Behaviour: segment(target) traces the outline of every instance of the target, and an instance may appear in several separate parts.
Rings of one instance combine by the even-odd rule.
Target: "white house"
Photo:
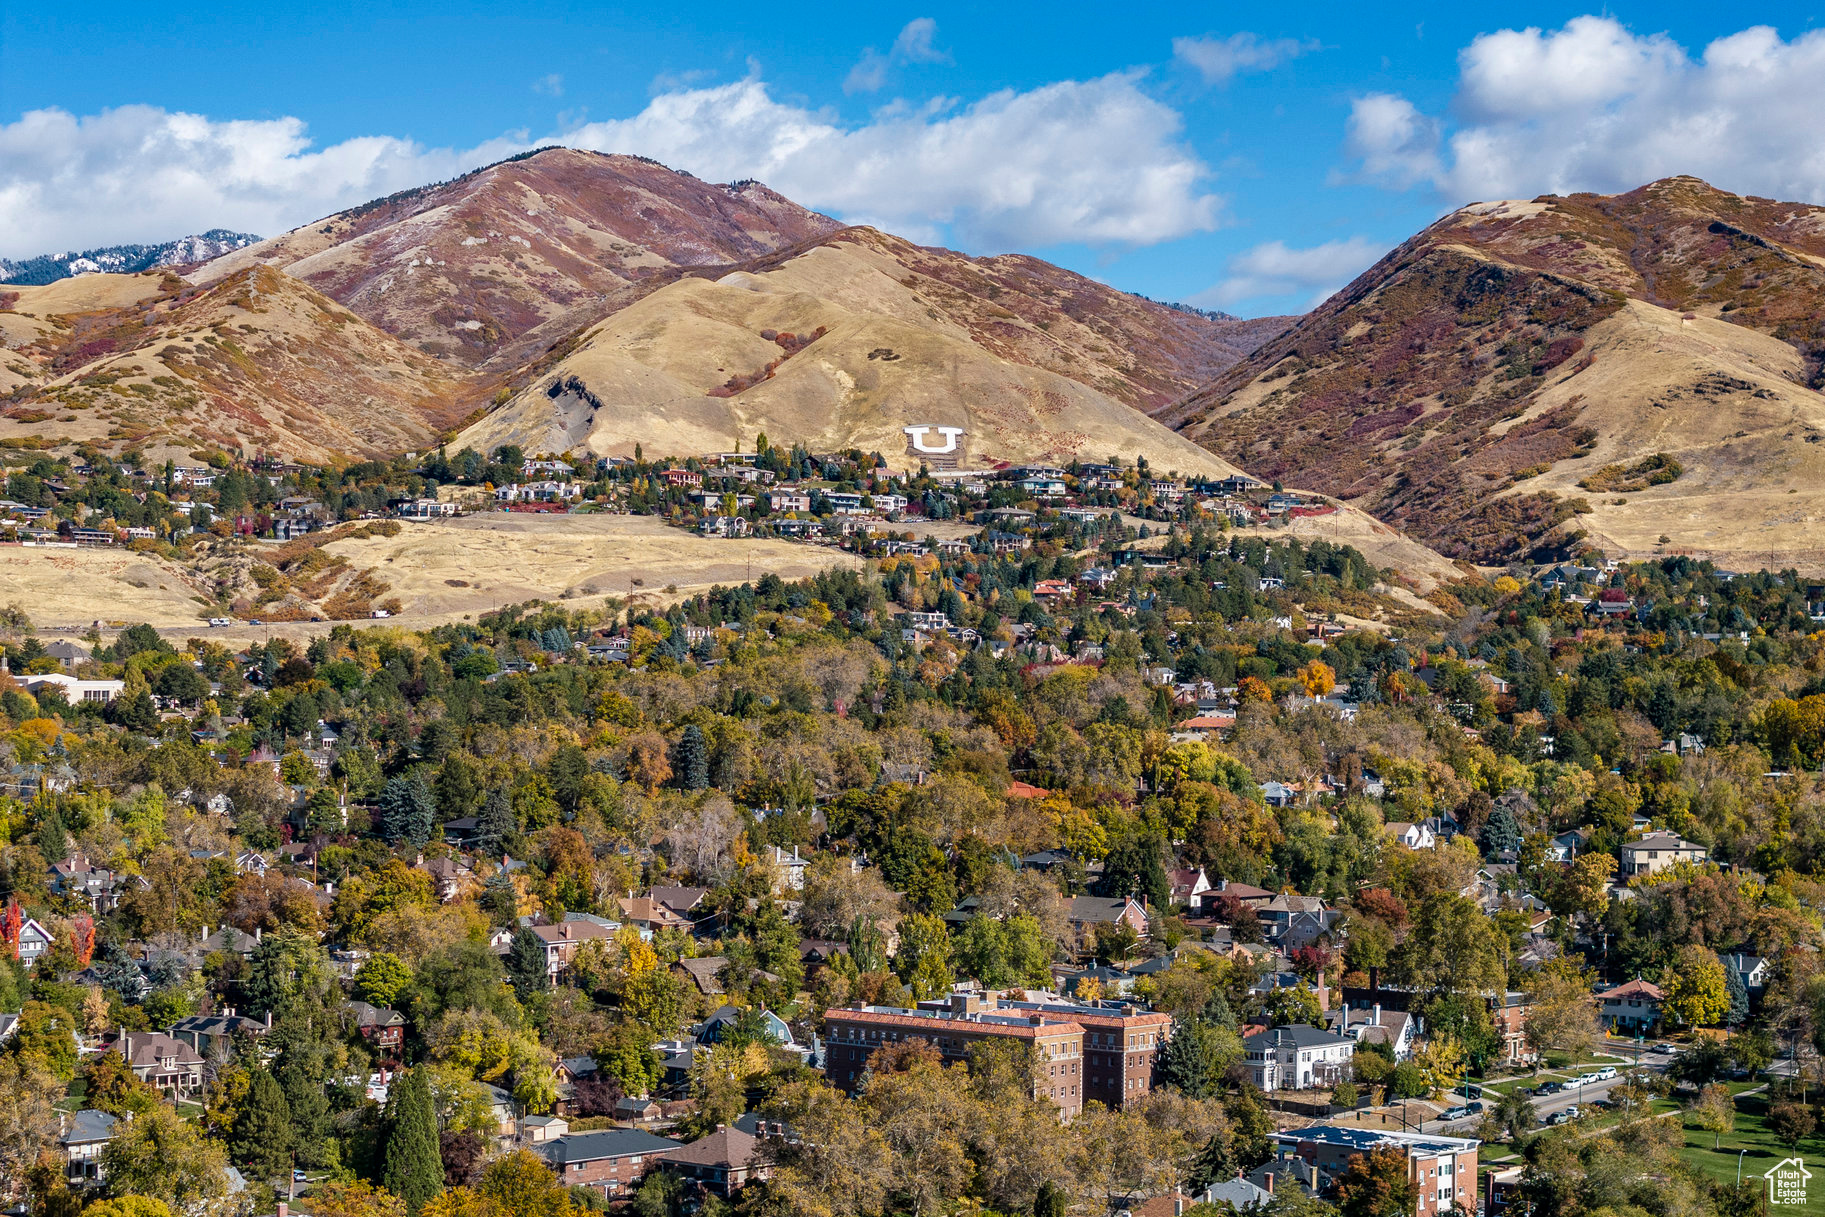
[[[1245,1064],[1255,1085],[1263,1091],[1325,1087],[1348,1078],[1356,1041],[1307,1025],[1289,1025],[1260,1031],[1243,1039]]]
[[[21,927],[17,945],[18,953],[17,957],[25,967],[30,968],[39,958],[50,950],[54,942],[54,937],[45,927],[34,919],[28,918]]]
[[[1436,836],[1430,827],[1423,823],[1392,821],[1384,824],[1384,832],[1391,836],[1401,845],[1413,850],[1432,849],[1436,844]]]
[[[1326,1014],[1327,1026],[1356,1043],[1380,1043],[1388,1046],[1397,1062],[1409,1059],[1414,1048],[1416,1036],[1416,1022],[1412,1015],[1402,1011],[1384,1010],[1378,1002],[1368,1011],[1352,1010],[1345,1006]]]

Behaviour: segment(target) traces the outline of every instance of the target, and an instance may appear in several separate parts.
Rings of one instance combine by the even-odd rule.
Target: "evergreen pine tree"
[[[687,725],[676,747],[673,762],[673,771],[677,775],[680,787],[686,790],[702,790],[709,786],[709,762],[707,745],[702,730],[693,722]]]
[[[518,897],[510,875],[503,867],[490,876],[484,887],[482,903],[489,915],[493,924],[504,927],[513,925],[517,916]]]
[[[532,993],[544,991],[549,985],[547,954],[543,941],[528,927],[522,926],[515,933],[505,962],[509,980],[522,1001]]]
[[[1483,828],[1482,843],[1486,856],[1493,857],[1506,851],[1518,851],[1522,843],[1521,829],[1512,809],[1505,805],[1497,803]]]
[[[148,734],[157,728],[159,721],[158,713],[149,691],[142,682],[136,691],[118,698],[109,708],[115,722],[130,731]]]
[[[1042,1184],[1038,1190],[1032,1209],[1033,1217],[1065,1217],[1068,1209],[1068,1193],[1053,1182],[1049,1180]]]
[[[1212,1093],[1212,1062],[1205,1038],[1196,1022],[1181,1020],[1174,1022],[1171,1034],[1161,1055],[1160,1074],[1163,1082],[1176,1088],[1189,1099],[1205,1099]]]
[[[382,1183],[387,1190],[404,1201],[409,1214],[416,1214],[425,1203],[443,1192],[444,1176],[435,1117],[428,1083],[422,1070],[416,1068],[399,1075],[390,1091],[386,1115],[387,1139]]]
[[[67,829],[58,813],[52,809],[39,824],[35,834],[40,853],[52,864],[64,861],[70,854],[70,843]]]
[[[1725,968],[1726,986],[1729,1005],[1723,1021],[1726,1026],[1739,1027],[1747,1020],[1749,1012],[1749,997],[1745,983],[1738,969],[1726,963]]]
[[[435,796],[421,768],[410,775],[396,776],[388,781],[379,798],[381,836],[390,841],[421,848],[429,840],[436,825],[436,807]]]
[[[500,850],[504,841],[518,832],[518,826],[509,795],[504,788],[494,788],[487,793],[477,820],[475,843],[480,852],[492,854]]]
[[[247,1169],[254,1180],[262,1182],[288,1175],[292,1165],[293,1133],[290,1106],[278,1081],[264,1068],[251,1072],[247,1097],[230,1131],[229,1148],[233,1159]]]

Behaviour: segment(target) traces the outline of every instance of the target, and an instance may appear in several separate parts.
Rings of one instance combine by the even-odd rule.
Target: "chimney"
[[[1350,1010],[1346,1002],[1340,1006],[1340,1013],[1341,1017],[1340,1026],[1340,1034],[1347,1036],[1349,1030]]]
[[[270,1031],[272,1024],[272,1012],[270,1008],[265,1012],[264,1019],[265,1025]]]
[[[289,1207],[287,1201],[281,1200],[276,1203],[275,1217],[288,1217],[289,1213]]]
[[[1379,1027],[1381,1024],[1381,1007],[1380,1003],[1375,1003],[1372,1008],[1372,1016],[1370,1021],[1370,1025]]]
[[[262,939],[263,931],[263,927],[259,926],[256,926],[255,937],[258,944]]]
[[[1274,1193],[1275,1179],[1274,1173],[1270,1171],[1265,1174],[1264,1179],[1264,1189],[1271,1197]]]

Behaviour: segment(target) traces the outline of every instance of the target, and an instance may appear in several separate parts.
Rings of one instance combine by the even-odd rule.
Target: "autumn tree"
[[[1810,1106],[1802,1102],[1790,1100],[1775,1102],[1768,1110],[1765,1119],[1766,1128],[1791,1149],[1796,1148],[1799,1142],[1812,1134],[1817,1125],[1817,1120]]]
[[[1537,1053],[1580,1053],[1594,1041],[1599,1031],[1596,1005],[1591,992],[1592,976],[1567,958],[1551,960],[1536,974],[1528,996],[1529,1008],[1524,1031],[1528,1044]]]
[[[118,1127],[103,1152],[101,1163],[109,1197],[142,1196],[161,1201],[175,1211],[206,1217],[224,1217],[233,1207],[225,1155],[218,1142],[208,1138],[169,1107],[161,1105]]]
[[[1712,1025],[1722,1020],[1730,1007],[1728,986],[1724,966],[1715,953],[1698,944],[1690,944],[1681,950],[1675,963],[1661,975],[1661,987],[1665,996],[1661,1007],[1664,1014],[1678,1024],[1689,1026]]]
[[[1408,1159],[1404,1147],[1384,1146],[1353,1156],[1337,1184],[1337,1202],[1342,1217],[1411,1217],[1418,1202],[1418,1194],[1410,1176]]]
[[[1711,1131],[1714,1135],[1714,1150],[1720,1143],[1722,1134],[1733,1130],[1736,1112],[1733,1099],[1726,1087],[1715,1083],[1702,1089],[1689,1107],[1689,1115],[1694,1126],[1704,1131]]]

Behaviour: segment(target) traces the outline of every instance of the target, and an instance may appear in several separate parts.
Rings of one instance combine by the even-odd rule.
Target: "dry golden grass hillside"
[[[463,386],[444,366],[372,326],[309,286],[270,268],[256,266],[197,289],[170,276],[85,276],[27,292],[74,297],[71,301],[23,297],[14,307],[42,310],[8,319],[11,327],[39,329],[18,351],[33,362],[41,378],[17,389],[0,418],[0,439],[31,437],[58,443],[89,442],[110,448],[137,447],[155,456],[204,449],[278,453],[309,460],[385,455],[424,446],[467,409]],[[100,305],[80,313],[48,311],[60,305]]]
[[[1825,492],[1819,451],[1825,412],[1825,210],[1725,194],[1689,178],[1675,178],[1618,196],[1583,195],[1472,205],[1440,220],[1207,388],[1163,413],[1186,433],[1258,475],[1306,484],[1355,503],[1452,556],[1495,562],[1564,552],[1589,537],[1616,553],[1701,552],[1732,564],[1784,564],[1784,556],[1825,552]]]
[[[650,294],[590,329],[573,350],[508,403],[462,432],[455,444],[483,449],[511,441],[530,451],[585,449],[600,454],[715,452],[751,445],[763,431],[773,444],[805,443],[816,452],[853,447],[880,452],[896,465],[917,466],[902,429],[909,425],[962,427],[962,464],[1145,457],[1160,470],[1224,475],[1233,468],[1110,395],[1139,396],[1146,391],[1119,368],[1138,357],[1111,337],[1092,344],[1095,320],[990,315],[992,278],[983,275],[979,292],[965,291],[932,274],[926,252],[865,229],[852,231],[766,268],[731,272],[715,280],[685,278]],[[1055,320],[1064,334],[1054,341],[1046,327]]]

